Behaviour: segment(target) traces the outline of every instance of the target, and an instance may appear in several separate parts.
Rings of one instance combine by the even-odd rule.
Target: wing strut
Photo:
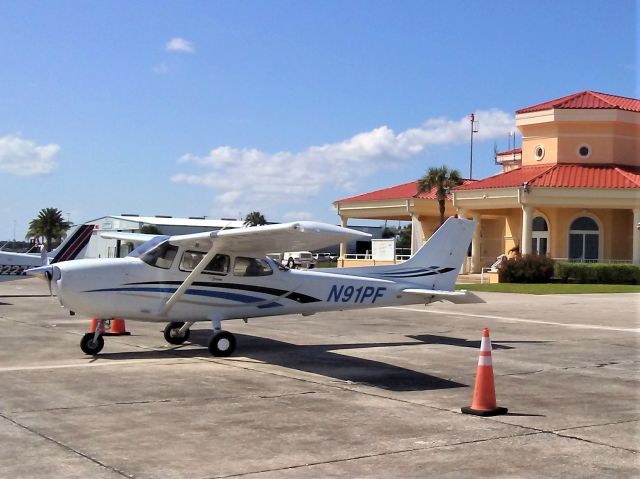
[[[160,315],[166,315],[171,309],[176,302],[180,299],[195,280],[197,276],[201,273],[213,258],[219,251],[219,248],[212,247],[206,255],[201,260],[191,273],[187,276],[183,282],[166,302],[160,311]]]

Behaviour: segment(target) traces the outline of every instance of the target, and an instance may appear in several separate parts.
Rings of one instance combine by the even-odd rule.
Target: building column
[[[421,221],[417,215],[412,214],[412,226],[411,249],[411,255],[413,256],[421,247],[424,243],[424,234]]]
[[[633,227],[632,256],[632,260],[633,264],[640,264],[640,208],[633,208],[633,222],[632,229]]]
[[[522,205],[522,232],[520,248],[520,253],[523,255],[527,254],[531,254],[532,236],[532,231],[533,209],[531,206]]]
[[[341,263],[342,266],[344,266],[344,262],[345,256],[347,252],[347,242],[341,242],[340,245],[340,252],[339,259]],[[344,216],[340,216],[341,220],[341,226],[345,228],[347,227],[348,221],[348,217]]]
[[[482,268],[481,245],[481,217],[479,213],[474,213],[472,217],[475,222],[476,222],[472,238],[471,273],[480,273]]]

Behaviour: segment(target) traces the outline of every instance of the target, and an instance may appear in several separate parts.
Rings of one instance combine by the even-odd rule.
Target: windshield
[[[170,237],[165,235],[161,235],[155,237],[148,241],[140,245],[128,254],[129,257],[139,257],[162,242],[168,239]]]
[[[178,251],[178,247],[170,244],[168,240],[162,242],[139,257],[140,259],[151,266],[152,266],[164,269],[170,269]]]

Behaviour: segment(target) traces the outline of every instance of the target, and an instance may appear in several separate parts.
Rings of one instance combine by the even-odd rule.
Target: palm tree
[[[244,226],[260,226],[266,224],[266,220],[264,216],[258,211],[253,211],[246,215],[244,222]]]
[[[29,228],[25,237],[44,237],[47,251],[50,251],[54,240],[61,240],[70,226],[70,222],[63,220],[62,213],[58,208],[45,208],[39,211],[38,217],[32,220],[29,224]]]
[[[463,183],[460,172],[456,169],[451,170],[446,166],[434,167],[429,168],[425,175],[418,180],[418,194],[430,191],[436,186],[436,196],[439,205],[440,219],[440,224],[444,224],[445,206],[445,202],[450,189]]]

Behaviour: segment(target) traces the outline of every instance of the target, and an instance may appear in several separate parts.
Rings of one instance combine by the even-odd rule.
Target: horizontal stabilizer
[[[430,299],[437,300],[445,300],[455,304],[464,304],[485,303],[485,301],[473,293],[465,290],[453,291],[447,291],[424,289],[409,288],[402,291],[405,293],[414,294],[424,296]]]

